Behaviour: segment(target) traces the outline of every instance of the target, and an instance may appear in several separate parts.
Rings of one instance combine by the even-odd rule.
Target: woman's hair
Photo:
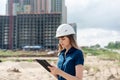
[[[77,49],[79,49],[79,48],[75,39],[75,36],[73,35],[69,35],[65,36],[68,37],[70,41],[71,46]],[[58,48],[58,52],[62,51],[64,49],[59,43]]]

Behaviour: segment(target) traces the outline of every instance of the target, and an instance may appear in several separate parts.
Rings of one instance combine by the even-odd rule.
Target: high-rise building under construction
[[[13,10],[13,15],[22,14],[27,14],[38,13],[36,14],[45,13],[58,13],[56,12],[63,14],[61,15],[62,19],[62,23],[67,23],[67,9],[65,5],[65,0],[13,0],[13,6],[12,4]],[[8,0],[6,12],[7,12],[7,15],[10,15],[10,9],[11,11],[10,7],[11,9],[10,5],[11,7],[10,1],[12,0]]]
[[[34,46],[38,45],[43,47],[45,49],[56,49],[56,47],[58,42],[55,37],[54,39],[55,33],[55,32],[58,26],[62,23],[66,23],[67,21],[67,16],[65,2],[64,0],[8,0],[7,6],[6,10],[7,14],[6,16],[1,16],[0,14],[0,48],[5,49],[21,49],[25,46]]]
[[[13,21],[14,19],[13,23],[12,38],[11,36],[12,40],[11,43],[12,43],[10,47],[9,46],[10,43],[9,42],[10,37],[9,32],[11,29],[9,27],[9,19],[10,21],[9,17],[11,16],[0,16],[0,49],[21,49],[25,46],[40,46],[44,49],[56,49],[58,42],[55,37],[56,30],[57,28],[61,23],[61,14],[59,13],[54,14],[56,13],[51,14],[53,13],[49,14],[19,14],[15,16],[13,16]]]

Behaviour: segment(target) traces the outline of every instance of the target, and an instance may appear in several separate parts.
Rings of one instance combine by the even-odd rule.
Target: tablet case
[[[43,66],[46,70],[50,72],[49,68],[48,67],[48,66],[52,66],[45,60],[41,59],[36,59],[37,62]]]

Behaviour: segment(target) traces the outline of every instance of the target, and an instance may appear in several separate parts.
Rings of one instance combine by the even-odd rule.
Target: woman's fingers
[[[48,66],[48,67],[50,70],[51,71],[55,70],[54,69],[54,67]]]
[[[56,70],[57,68],[53,66],[52,67],[50,66],[47,67],[50,69],[51,73],[56,74]]]

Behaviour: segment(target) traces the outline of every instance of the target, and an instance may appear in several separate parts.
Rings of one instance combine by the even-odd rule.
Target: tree
[[[94,45],[89,47],[93,48],[98,48],[102,47],[98,44]]]
[[[116,41],[115,43],[113,42],[109,42],[107,46],[106,47],[106,48],[113,49],[120,49],[120,41]]]
[[[115,43],[115,47],[118,49],[120,49],[120,41],[116,41]]]

